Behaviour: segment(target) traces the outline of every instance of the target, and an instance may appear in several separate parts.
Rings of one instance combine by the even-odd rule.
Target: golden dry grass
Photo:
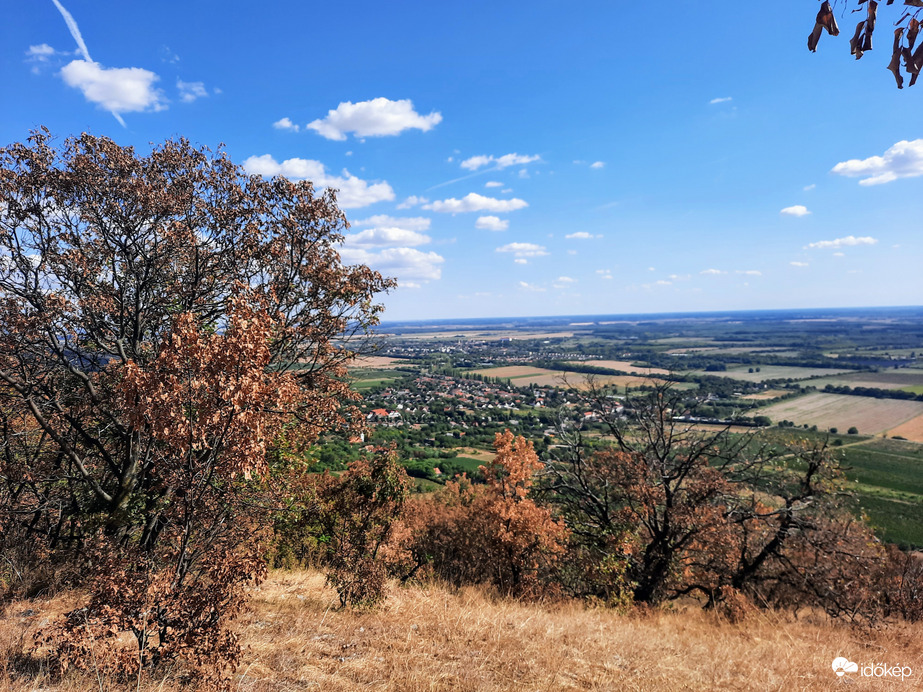
[[[888,431],[889,436],[901,436],[909,440],[923,443],[923,415],[920,415]]]
[[[835,677],[830,662],[841,654],[860,664],[879,662],[913,667],[914,676],[902,682],[867,679],[851,673],[849,690],[917,690],[923,673],[923,626],[900,624],[872,634],[829,623],[816,616],[794,617],[775,613],[754,613],[738,625],[695,609],[625,615],[572,603],[537,605],[490,598],[483,590],[470,588],[455,592],[438,587],[393,588],[383,606],[372,610],[336,610],[334,593],[324,586],[322,574],[314,572],[276,572],[254,595],[253,608],[241,624],[246,652],[233,689],[261,692],[296,690],[454,691],[549,690],[840,690],[847,681]],[[54,683],[44,678],[6,682],[0,689],[18,692],[39,689],[52,692],[99,688],[92,675]],[[15,604],[0,623],[3,646],[12,645],[10,634],[30,629],[17,613],[25,604]],[[45,617],[66,607],[61,599],[28,605]],[[175,678],[168,676],[141,686],[144,690],[172,689]]]

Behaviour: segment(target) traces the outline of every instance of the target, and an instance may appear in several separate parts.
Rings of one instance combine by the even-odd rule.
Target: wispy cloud
[[[794,205],[792,206],[781,209],[779,213],[786,216],[803,217],[812,213],[803,205]]]
[[[496,248],[495,252],[502,253],[511,253],[518,258],[531,258],[545,256],[549,254],[544,246],[531,243],[515,242]]]
[[[845,237],[832,240],[820,241],[811,243],[804,247],[807,249],[838,249],[850,246],[873,245],[878,243],[878,239],[871,237],[855,237],[851,235]]]
[[[733,99],[733,97],[718,97],[710,100],[709,103],[710,105],[714,105],[722,103],[731,102]]]
[[[461,162],[460,166],[465,169],[474,171],[485,166],[492,165],[494,169],[501,169],[516,165],[522,165],[540,160],[539,155],[520,155],[516,153],[512,153],[497,157],[490,155],[480,155],[471,157]]]
[[[180,94],[180,99],[185,103],[190,103],[200,98],[207,97],[208,93],[203,82],[185,82],[181,80],[177,80],[176,86]]]
[[[726,274],[728,272],[712,268],[701,270],[700,275],[714,276]]]
[[[93,62],[78,26],[74,18],[63,6],[58,0],[52,0],[62,16],[70,33],[77,44],[80,53],[86,61]]]
[[[591,170],[592,169],[601,169],[605,167],[605,162],[601,161],[596,161],[590,165]]]
[[[586,239],[602,238],[603,236],[601,234],[597,235],[582,231],[580,231],[565,235],[565,239],[577,239],[581,240]]]
[[[809,263],[798,261],[791,261],[789,264],[794,267],[801,268],[805,268],[809,266]]]

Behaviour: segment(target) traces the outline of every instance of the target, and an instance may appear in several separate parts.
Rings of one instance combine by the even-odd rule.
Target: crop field
[[[377,369],[387,369],[394,368],[403,364],[407,364],[406,360],[398,358],[393,358],[381,356],[363,356],[355,359],[350,365],[350,368]]]
[[[923,443],[923,415],[911,419],[900,425],[891,429],[889,433],[892,437],[899,436],[918,443]]]
[[[918,547],[923,546],[923,445],[890,439],[874,439],[866,442],[845,447],[840,452],[841,462],[846,469],[845,473],[848,479],[857,483],[856,490],[859,507],[866,514],[879,537],[886,541]]]
[[[648,375],[663,375],[670,374],[670,371],[661,368],[647,367],[635,367],[630,361],[610,360],[594,360],[583,363],[567,363],[573,365],[587,365],[595,367],[606,368],[635,374]]]
[[[900,389],[917,393],[923,393],[923,371],[915,369],[901,369],[899,370],[885,370],[877,372],[868,372],[850,373],[819,379],[811,382],[812,385],[821,388],[829,384],[838,386],[861,387],[867,387],[883,389]]]
[[[741,398],[745,400],[756,401],[770,401],[790,393],[785,390],[779,390],[771,389],[753,394],[746,395]]]
[[[923,414],[923,402],[830,394],[817,392],[757,409],[757,414],[769,416],[773,422],[789,420],[797,424],[817,425],[821,430],[836,427],[842,432],[854,426],[863,434],[875,434],[890,430]]]
[[[471,372],[485,376],[509,379],[514,386],[526,386],[532,384],[540,386],[565,387],[564,379],[571,388],[582,389],[586,387],[586,375],[582,373],[558,371],[528,366],[502,366],[504,367],[480,369]],[[663,383],[663,380],[639,376],[596,376],[596,383],[600,385],[635,388],[648,385]]]
[[[805,367],[769,365],[763,366],[755,366],[746,365],[732,367],[725,371],[716,372],[694,371],[694,374],[717,376],[757,383],[769,380],[782,379],[804,380],[808,378],[854,372],[846,369],[813,368]],[[761,368],[759,372],[755,371],[757,367]],[[748,372],[752,368],[754,372]]]

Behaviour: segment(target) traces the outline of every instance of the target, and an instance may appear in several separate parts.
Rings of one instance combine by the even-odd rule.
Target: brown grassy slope
[[[233,689],[261,692],[308,689],[397,691],[486,690],[842,690],[846,681],[837,679],[829,664],[840,654],[861,664],[878,662],[911,666],[915,676],[903,682],[868,680],[852,674],[851,690],[918,689],[923,681],[923,626],[898,625],[880,632],[865,633],[807,618],[797,621],[785,615],[756,613],[738,625],[696,610],[624,616],[604,610],[585,610],[577,604],[544,606],[492,599],[479,589],[452,592],[439,587],[394,589],[382,607],[367,611],[334,610],[335,594],[323,585],[323,576],[314,572],[276,572],[254,595],[254,608],[242,623],[243,641],[248,646]],[[15,638],[26,622],[61,610],[60,600],[36,604],[15,604],[0,621],[0,647]],[[99,688],[94,677],[73,677],[56,685],[43,678],[0,683],[0,689],[61,691]],[[170,675],[142,686],[148,690],[174,688]],[[28,608],[40,611],[37,617],[23,618],[16,614]]]

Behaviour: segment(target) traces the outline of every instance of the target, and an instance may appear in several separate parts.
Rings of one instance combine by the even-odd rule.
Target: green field
[[[816,377],[830,376],[853,372],[845,369],[816,368],[778,365],[770,365],[760,366],[745,365],[729,367],[726,371],[719,371],[711,372],[703,370],[692,371],[695,374],[722,377],[756,383],[772,380],[782,379],[803,380]],[[755,371],[759,366],[759,372]],[[755,370],[751,374],[750,369]]]
[[[859,505],[882,540],[908,546],[923,547],[923,445],[901,441],[876,438],[867,442],[845,447],[840,452],[841,462],[846,469],[845,474],[850,481],[854,481]]]

